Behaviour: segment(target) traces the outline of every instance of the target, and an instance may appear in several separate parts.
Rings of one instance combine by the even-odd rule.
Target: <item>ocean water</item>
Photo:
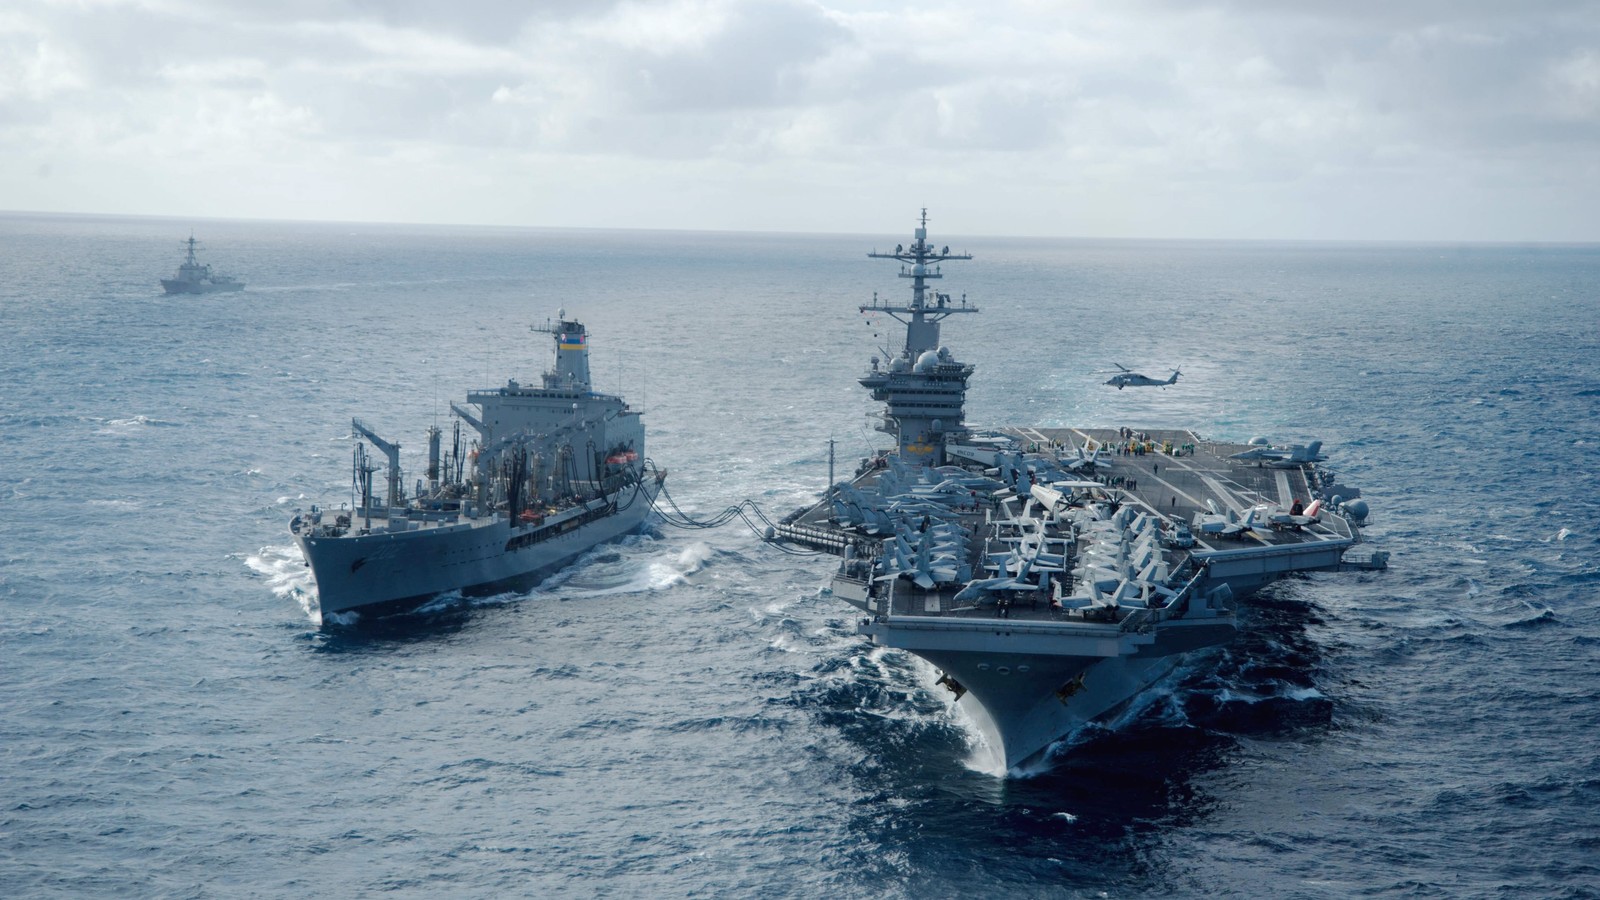
[[[469,390],[537,376],[547,361],[546,339],[526,329],[565,308],[591,326],[595,381],[646,409],[649,449],[681,506],[704,516],[749,496],[777,515],[808,501],[827,483],[826,441],[837,439],[843,471],[881,439],[865,427],[873,405],[854,379],[891,332],[855,307],[905,291],[892,266],[864,255],[909,239],[913,209],[901,235],[797,235],[441,228],[5,215],[0,221],[0,896],[1101,896],[1596,896],[1600,864],[1600,247],[1127,242],[961,238],[959,222],[933,221],[932,238],[977,257],[948,267],[942,288],[984,309],[946,325],[945,343],[977,368],[967,408],[975,424],[1188,426],[1211,438],[1322,439],[1342,480],[1362,487],[1374,513],[1368,538],[1394,555],[1387,573],[1317,574],[1276,584],[1248,603],[1237,642],[1197,656],[1109,725],[1077,735],[1044,773],[1003,779],[923,662],[855,638],[850,607],[825,595],[830,559],[781,554],[742,528],[656,531],[595,551],[533,592],[469,601],[448,598],[409,618],[323,626],[285,525],[295,507],[348,499],[351,415],[399,441],[416,472],[425,430]],[[216,268],[248,282],[244,294],[167,298],[158,292],[192,226]],[[1099,384],[1114,363],[1184,378],[1173,388],[1116,391]]]

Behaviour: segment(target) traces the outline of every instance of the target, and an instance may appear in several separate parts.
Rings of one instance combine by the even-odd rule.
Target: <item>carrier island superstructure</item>
[[[896,447],[864,461],[855,479],[834,484],[820,504],[787,517],[771,537],[835,552],[844,558],[832,580],[832,594],[865,612],[856,629],[879,645],[907,650],[939,668],[939,680],[972,716],[1009,769],[1029,765],[1085,723],[1115,712],[1194,651],[1229,641],[1235,633],[1234,603],[1292,571],[1384,567],[1386,553],[1356,550],[1367,504],[1321,465],[1320,443],[1289,447],[1207,441],[1191,431],[1013,427],[979,431],[965,424],[965,393],[974,369],[940,343],[940,322],[978,309],[933,288],[947,262],[972,258],[928,241],[925,210],[910,244],[869,257],[898,261],[912,291],[909,304],[873,300],[862,312],[891,317],[905,325],[904,345],[886,361],[875,357],[860,383],[886,404],[879,428],[896,439]]]
[[[448,591],[476,594],[528,588],[592,547],[640,529],[666,476],[646,461],[642,416],[620,397],[595,391],[590,383],[587,328],[561,310],[556,321],[532,329],[550,335],[555,345],[554,365],[537,388],[509,380],[504,387],[468,392],[466,405],[450,404],[456,420],[448,449],[438,426],[428,428],[427,470],[408,497],[400,463],[400,445],[384,439],[359,420],[352,420],[353,435],[366,439],[354,446],[351,503],[339,509],[297,510],[289,528],[314,575],[322,616],[354,610],[378,614],[405,611]],[[386,478],[375,494],[373,476],[378,470],[364,443],[368,442],[386,457]],[[461,422],[476,435],[464,440]]]

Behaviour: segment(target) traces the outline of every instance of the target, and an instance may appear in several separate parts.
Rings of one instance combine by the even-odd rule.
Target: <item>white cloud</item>
[[[20,15],[0,13],[0,104],[43,101],[57,95],[86,87],[89,80],[81,63],[71,51],[54,39],[45,25]]]
[[[1600,238],[1600,227],[1579,200],[1600,201],[1590,158],[1600,138],[1600,4],[1354,1],[1327,7],[1244,0],[1203,3],[877,2],[870,0],[717,0],[405,3],[359,0],[202,4],[170,0],[65,5],[25,0],[0,15],[0,161],[0,207],[246,216],[276,214],[290,196],[300,217],[711,227],[863,228],[905,213],[874,204],[949,204],[970,213],[970,230],[1202,236]],[[213,189],[197,193],[172,151],[203,156]]]
[[[1547,76],[1555,113],[1565,119],[1592,124],[1600,117],[1600,50],[1585,48],[1553,63]]]

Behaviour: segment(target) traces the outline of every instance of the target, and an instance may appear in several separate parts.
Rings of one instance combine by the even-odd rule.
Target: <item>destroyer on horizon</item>
[[[185,242],[188,253],[173,278],[160,280],[166,294],[198,294],[239,291],[243,289],[243,283],[233,277],[214,273],[209,264],[199,264],[196,254],[198,243],[192,234]]]
[[[866,612],[856,630],[880,645],[908,650],[942,669],[940,680],[973,716],[1010,769],[1030,762],[1084,723],[1117,710],[1195,650],[1229,641],[1236,631],[1233,602],[1289,572],[1347,567],[1382,568],[1388,554],[1346,555],[1360,540],[1366,504],[1318,463],[1317,451],[1273,454],[1274,469],[1258,465],[1250,447],[1207,441],[1190,431],[1019,427],[977,432],[965,423],[964,395],[974,370],[939,342],[940,323],[951,315],[977,313],[977,308],[930,288],[946,262],[971,258],[928,243],[925,209],[910,246],[868,256],[899,261],[913,295],[905,306],[875,300],[860,310],[889,316],[906,325],[904,344],[889,360],[874,359],[860,383],[886,404],[879,429],[896,438],[896,448],[864,461],[854,481],[836,483],[818,505],[795,513],[773,529],[773,538],[826,549],[844,557],[832,581],[833,594]]]
[[[315,576],[320,612],[404,611],[445,592],[483,593],[527,588],[589,549],[639,529],[666,476],[646,460],[641,415],[620,398],[591,389],[586,327],[562,311],[557,322],[533,328],[554,337],[556,362],[537,389],[510,379],[504,387],[468,393],[467,400],[477,411],[451,403],[456,422],[449,451],[442,453],[440,428],[429,427],[426,477],[408,498],[399,461],[400,445],[381,438],[359,420],[351,421],[354,430],[387,457],[387,485],[382,497],[373,495],[373,466],[361,442],[354,449],[352,504],[339,510],[296,511],[289,529]],[[461,421],[478,433],[470,447],[463,444]]]

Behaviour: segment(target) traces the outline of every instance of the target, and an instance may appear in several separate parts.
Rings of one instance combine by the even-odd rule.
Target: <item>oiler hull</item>
[[[370,534],[329,537],[297,532],[293,535],[314,575],[321,615],[358,611],[368,616],[407,612],[442,594],[457,591],[469,596],[528,589],[592,548],[641,530],[659,486],[652,481],[623,509],[558,532],[536,534],[536,528],[514,528],[503,518],[405,530],[384,530]]]
[[[1125,632],[1114,626],[1053,626],[1045,623],[993,620],[983,623],[908,621],[900,617],[865,619],[858,630],[879,644],[907,650],[937,666],[961,695],[958,703],[969,712],[1010,771],[1034,762],[1054,743],[1089,722],[1113,712],[1175,668],[1189,651],[1230,640],[1236,630],[1231,616],[1165,621],[1150,633]]]

